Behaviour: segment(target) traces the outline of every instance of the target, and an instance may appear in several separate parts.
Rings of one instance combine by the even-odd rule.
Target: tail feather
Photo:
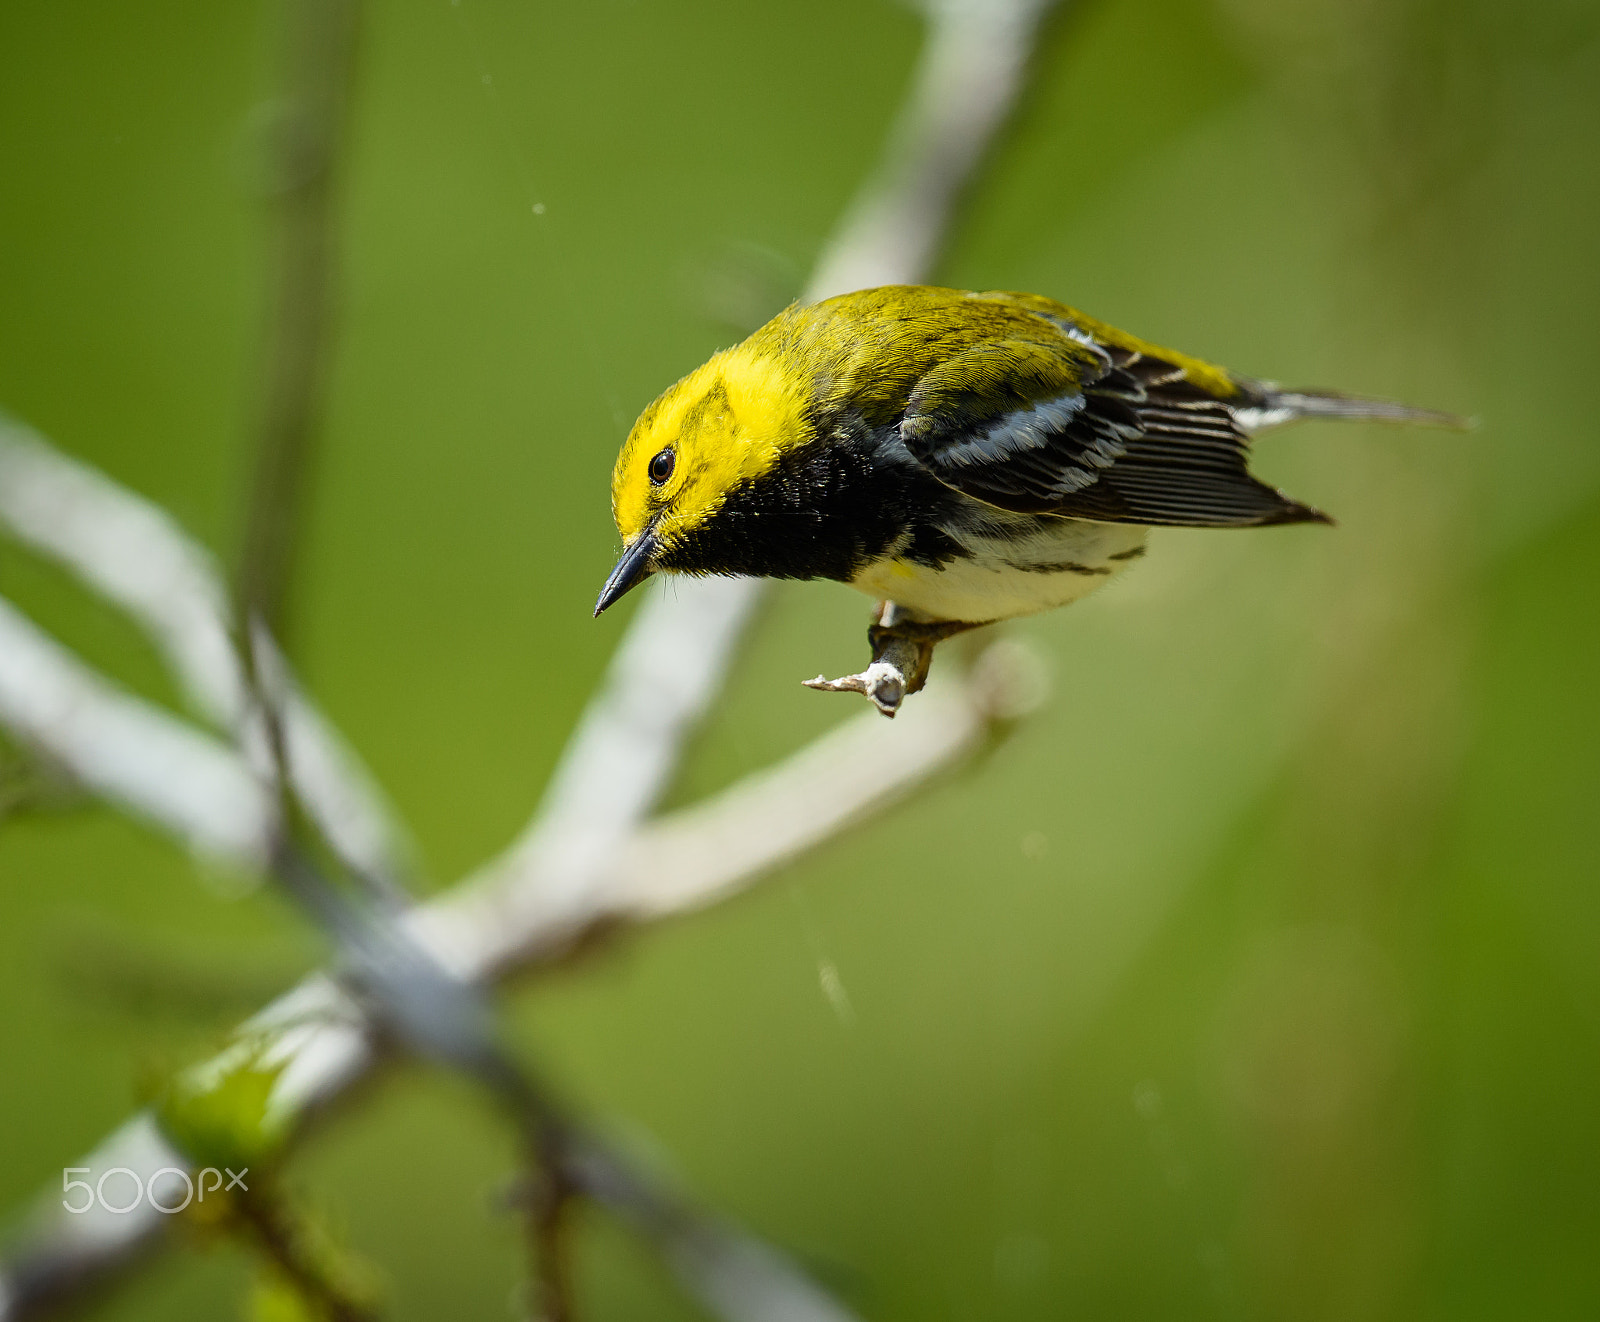
[[[1388,401],[1316,389],[1284,389],[1270,382],[1255,383],[1258,401],[1235,410],[1235,416],[1247,431],[1254,432],[1303,418],[1326,418],[1423,426],[1470,431],[1476,424],[1475,420],[1446,412],[1415,407]]]

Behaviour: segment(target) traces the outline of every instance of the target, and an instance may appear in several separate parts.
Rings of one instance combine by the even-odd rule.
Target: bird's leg
[[[887,717],[893,718],[905,696],[920,690],[926,681],[935,645],[945,639],[986,622],[940,621],[923,619],[892,601],[881,602],[867,633],[873,660],[863,672],[831,680],[821,676],[804,682],[807,687],[825,691],[863,693]]]

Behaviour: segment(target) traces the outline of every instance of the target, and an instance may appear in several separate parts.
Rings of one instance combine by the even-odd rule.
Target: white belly
[[[877,561],[855,577],[851,585],[877,598],[887,598],[932,620],[984,621],[1010,618],[1052,609],[1083,598],[1142,554],[1147,530],[1137,525],[1098,523],[1067,519],[1050,519],[1046,527],[1023,537],[966,533],[953,534],[968,554],[936,569],[898,558]]]

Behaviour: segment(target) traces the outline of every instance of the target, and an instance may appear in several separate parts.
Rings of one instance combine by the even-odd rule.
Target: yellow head
[[[682,550],[693,535],[715,518],[732,492],[770,472],[782,456],[808,441],[812,434],[803,409],[802,382],[785,372],[777,359],[762,354],[746,343],[721,353],[668,390],[643,412],[624,444],[613,473],[612,500],[614,518],[625,545],[624,554],[600,595],[596,615],[657,569],[696,570],[699,566],[682,562]]]

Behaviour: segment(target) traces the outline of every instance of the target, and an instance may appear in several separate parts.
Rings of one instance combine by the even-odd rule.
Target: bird
[[[1306,417],[1464,427],[1455,415],[1325,390],[1285,388],[1152,344],[1040,294],[889,285],[792,306],[667,389],[645,409],[623,443],[612,478],[612,509],[624,549],[595,603],[596,617],[653,573],[837,580],[882,601],[869,634],[877,662],[895,642],[912,648],[910,666],[809,684],[865,692],[889,715],[925,678],[932,644],[962,630],[1068,605],[1101,587],[1145,554],[1149,528],[1173,526],[1219,528],[1333,522],[1328,515],[1258,479],[1248,469],[1250,442],[1261,431]]]

